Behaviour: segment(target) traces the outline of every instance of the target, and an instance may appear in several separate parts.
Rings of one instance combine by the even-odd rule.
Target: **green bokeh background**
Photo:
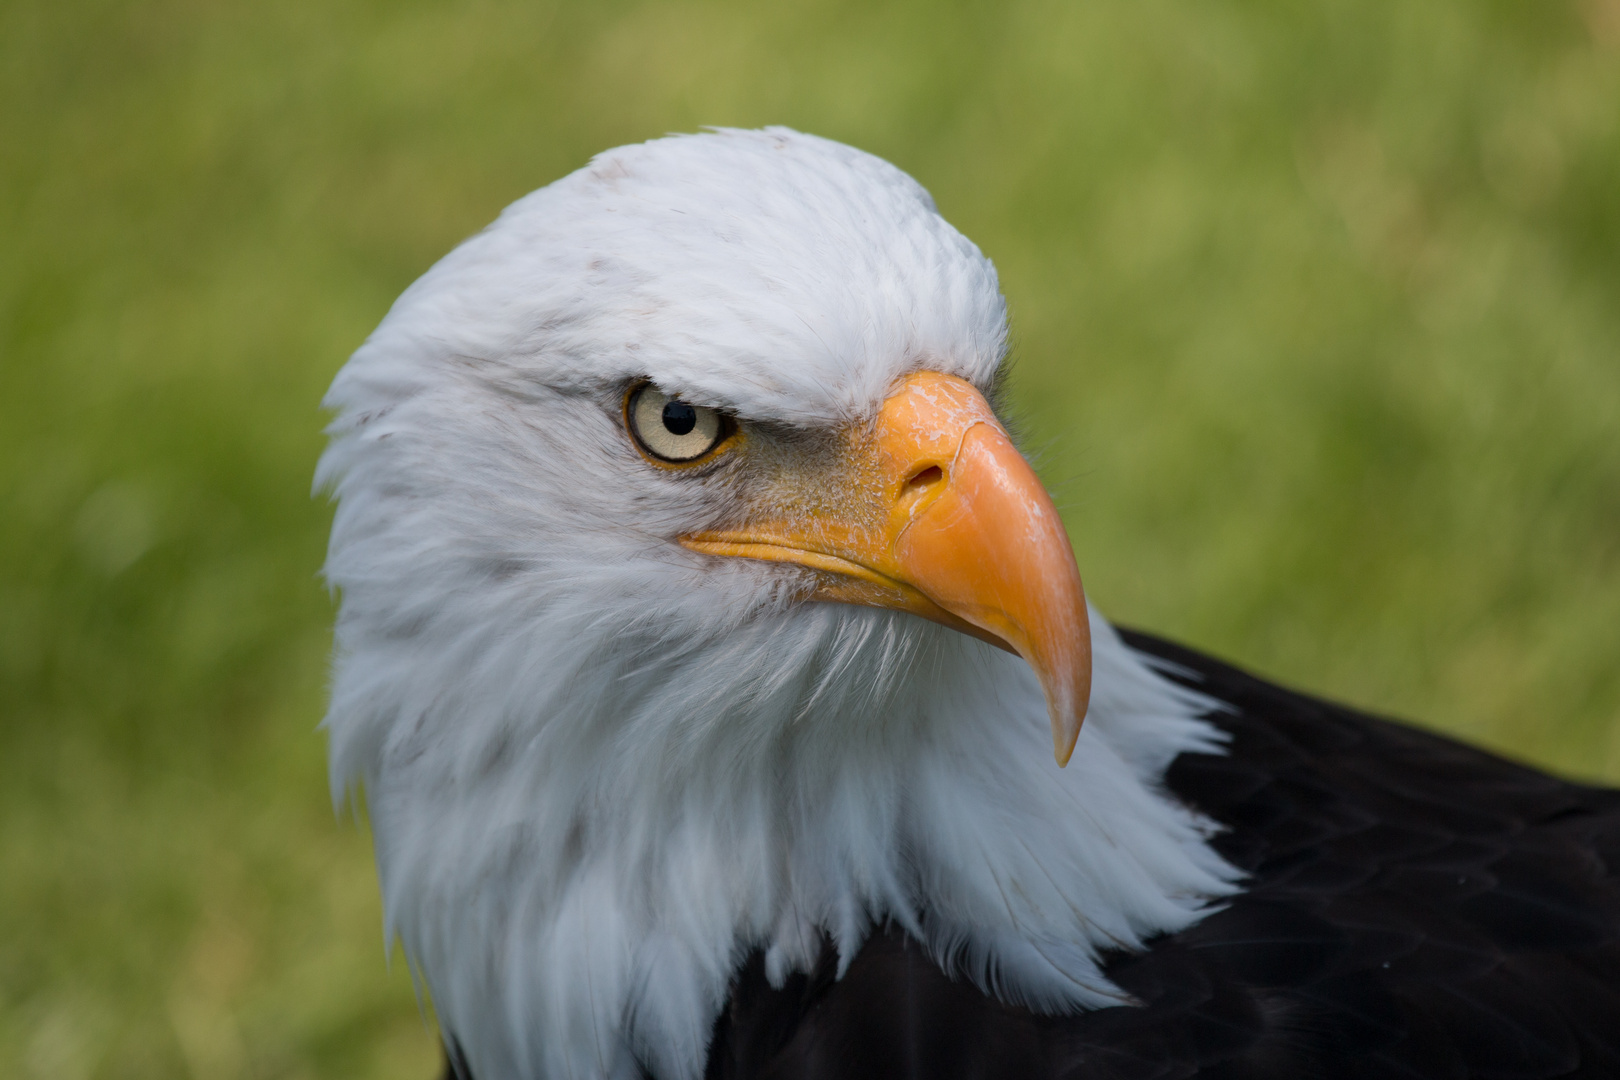
[[[326,795],[320,719],[331,604],[317,580],[330,510],[309,496],[325,384],[406,283],[508,202],[610,146],[709,124],[786,124],[854,143],[907,168],[999,265],[1016,324],[1014,398],[1042,472],[1064,508],[1092,596],[1116,618],[1203,646],[1286,681],[1427,723],[1576,776],[1620,780],[1620,0],[1185,0],[1021,0],[998,4],[457,3],[342,0],[15,0],[0,7],[0,1075],[27,1078],[431,1077],[437,1053],[402,961],[386,957],[364,824],[334,816]]]

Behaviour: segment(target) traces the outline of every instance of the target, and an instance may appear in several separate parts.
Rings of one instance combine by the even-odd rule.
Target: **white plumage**
[[[764,480],[723,470],[679,476],[649,466],[625,435],[623,388],[636,379],[737,416],[777,461],[814,454],[824,433],[867,422],[899,378],[922,369],[961,377],[988,393],[1004,353],[1006,314],[992,266],[907,175],[863,152],[779,128],[669,138],[616,150],[513,205],[413,284],[339,374],[325,402],[337,415],[316,482],[338,498],[326,575],[342,598],[329,729],[334,793],[364,785],[390,932],[397,933],[478,1077],[628,1077],[641,1061],[665,1078],[701,1076],[710,1032],[740,957],[763,945],[773,983],[810,963],[825,930],[847,964],[876,920],[899,920],[942,962],[1007,1000],[1054,1012],[1117,1002],[1095,953],[1192,924],[1239,876],[1206,845],[1211,826],[1160,793],[1161,773],[1176,754],[1219,742],[1200,714],[1212,704],[1158,677],[1093,614],[1095,680],[1090,716],[1067,770],[1053,763],[1041,685],[1023,660],[907,613],[807,601],[810,576],[801,566],[699,555],[674,541],[769,493]]]

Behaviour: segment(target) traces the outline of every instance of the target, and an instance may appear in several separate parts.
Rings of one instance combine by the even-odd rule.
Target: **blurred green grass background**
[[[1295,684],[1394,712],[1580,777],[1620,776],[1620,0],[1405,0],[731,4],[132,0],[16,0],[0,7],[0,1075],[31,1078],[431,1077],[437,1050],[400,960],[387,967],[366,835],[328,806],[319,734],[331,604],[316,579],[330,510],[308,496],[326,382],[409,281],[508,202],[614,145],[709,124],[786,124],[854,143],[909,169],[999,265],[1016,324],[1015,404],[1071,527],[1091,595],[1116,618],[1203,646]]]

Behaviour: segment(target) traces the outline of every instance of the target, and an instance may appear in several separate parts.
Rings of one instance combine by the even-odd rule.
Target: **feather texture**
[[[471,1071],[497,1078],[699,1077],[737,966],[755,951],[767,986],[819,969],[829,942],[834,974],[848,968],[875,927],[889,922],[912,934],[936,964],[1006,1002],[1053,1014],[1128,1001],[1098,957],[1192,925],[1237,888],[1238,873],[1210,846],[1211,822],[1162,792],[1162,772],[1180,753],[1219,750],[1207,699],[1152,672],[1094,617],[1096,679],[1091,714],[1067,771],[1052,763],[1044,695],[1025,663],[975,640],[896,612],[803,602],[810,584],[802,567],[699,556],[674,542],[770,494],[761,477],[725,463],[680,474],[647,466],[623,430],[625,388],[642,379],[747,423],[750,461],[813,463],[821,439],[867,422],[900,376],[927,367],[990,389],[1003,358],[1006,311],[988,260],[939,216],[925,191],[889,164],[834,143],[775,129],[672,138],[618,150],[517,203],[414,283],[338,376],[326,401],[336,414],[317,482],[339,500],[325,574],[341,595],[329,730],[334,795],[361,784],[370,812],[389,934],[398,934]]]
[[[717,1031],[707,1074],[713,1080],[896,1077],[1110,1080],[1198,1077],[1376,1080],[1400,1078],[1594,1078],[1620,1076],[1620,792],[1566,783],[1453,742],[1282,689],[1184,649],[1141,635],[1128,636],[1151,660],[1168,662],[1184,683],[1231,705],[1216,721],[1232,738],[1228,754],[1189,752],[1172,765],[1166,780],[1174,793],[1228,826],[1215,847],[1250,874],[1248,890],[1202,923],[1109,959],[1105,974],[1140,1003],[1068,1016],[1042,1016],[997,1001],[944,974],[902,929],[892,924],[873,936],[841,981],[829,960],[777,991],[761,980],[758,955],[744,963]]]

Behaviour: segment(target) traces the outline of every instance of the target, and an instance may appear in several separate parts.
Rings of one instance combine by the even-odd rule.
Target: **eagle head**
[[[1206,843],[1209,824],[1161,795],[1157,778],[1175,752],[1215,745],[1198,698],[1155,676],[1088,610],[1070,544],[1052,503],[993,408],[1008,336],[995,269],[904,172],[861,151],[782,128],[673,137],[615,150],[514,204],[413,283],[338,375],[325,402],[336,415],[316,482],[338,499],[325,574],[341,595],[329,729],[334,791],[365,786],[388,922],[430,988],[440,1018],[480,1076],[700,1076],[708,1034],[740,958],[759,947],[777,985],[831,943],[846,966],[875,919],[897,919],[941,962],[1009,1000],[1051,1011],[1120,1001],[1095,954],[1192,921],[1234,878]]]

